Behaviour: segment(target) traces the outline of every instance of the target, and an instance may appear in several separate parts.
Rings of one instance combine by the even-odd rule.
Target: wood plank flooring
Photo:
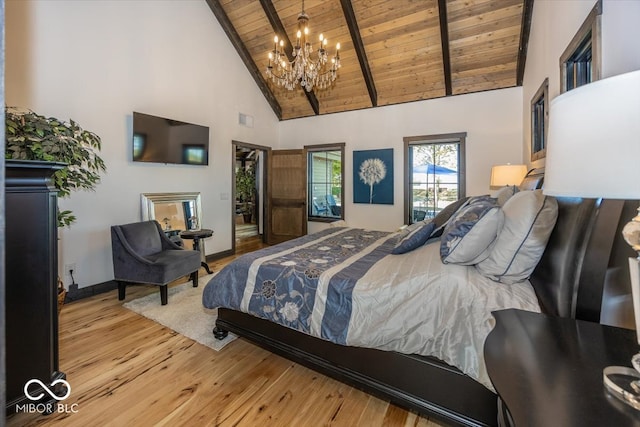
[[[215,351],[122,307],[116,290],[65,305],[60,316],[60,366],[72,388],[70,397],[64,401],[70,409],[72,404],[77,412],[57,413],[48,416],[20,413],[7,418],[8,426],[203,426],[442,426],[436,422],[409,412],[262,349],[243,339],[236,340],[219,352]],[[132,286],[127,289],[127,301],[158,291],[156,286]],[[237,247],[248,252],[261,246],[260,241],[240,242]],[[229,257],[209,264],[217,271],[236,257]]]

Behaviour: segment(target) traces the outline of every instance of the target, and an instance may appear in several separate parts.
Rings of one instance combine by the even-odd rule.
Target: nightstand
[[[537,313],[510,309],[492,312],[497,323],[485,342],[484,352],[488,372],[499,398],[499,424],[503,426],[542,426],[582,427],[589,426],[640,426],[640,411],[636,411],[609,394],[603,385],[602,372],[605,367],[611,365],[630,366],[631,356],[639,351],[635,331],[601,325],[596,323],[548,316]]]

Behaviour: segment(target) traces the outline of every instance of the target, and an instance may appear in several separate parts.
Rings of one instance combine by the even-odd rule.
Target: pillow
[[[452,263],[466,265],[473,265],[483,260],[489,255],[489,251],[504,221],[504,217],[500,208],[491,197],[472,199],[469,204],[458,211],[450,220],[444,230],[441,240],[440,254],[442,260],[445,264]]]
[[[410,228],[412,229],[397,243],[391,252],[393,254],[404,254],[424,245],[431,235],[434,229],[434,224],[431,222],[426,223],[421,222],[410,225],[406,230]]]
[[[505,186],[496,192],[495,197],[499,206],[504,206],[504,205],[509,198],[510,198],[516,193],[520,191],[518,187],[516,186]]]
[[[525,280],[531,275],[542,255],[557,218],[558,212],[557,202],[554,198],[543,195],[542,190],[522,191],[512,196],[505,204],[502,209],[504,213],[505,223],[488,258],[479,263],[476,267],[480,273],[489,278],[498,282],[510,284]]]
[[[414,231],[423,226],[431,222],[431,220],[421,220],[423,221],[418,221],[411,224],[407,225],[402,229],[405,234],[407,234]]]
[[[451,203],[441,210],[432,220],[435,226],[434,232],[432,233],[432,237],[438,237],[442,235],[444,227],[453,215],[462,207],[467,205],[470,199],[469,197],[465,197]]]

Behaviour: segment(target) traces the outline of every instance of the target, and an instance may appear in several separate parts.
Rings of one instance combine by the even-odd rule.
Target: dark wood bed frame
[[[497,424],[497,398],[495,394],[457,369],[435,358],[364,348],[337,345],[237,311],[219,308],[216,332],[231,332],[247,339],[268,350],[400,406],[454,425],[477,426],[493,426]],[[615,237],[618,221],[612,222],[620,212],[617,207],[610,208],[596,199],[560,198],[558,220],[541,261],[530,279],[545,313],[566,317],[582,317],[598,322],[602,298],[602,288],[612,243]],[[543,170],[536,170],[525,178],[524,186],[530,189],[541,187]]]

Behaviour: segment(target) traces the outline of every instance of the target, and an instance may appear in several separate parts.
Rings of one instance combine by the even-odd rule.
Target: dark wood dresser
[[[29,380],[36,379],[48,386],[55,380],[65,377],[59,371],[58,348],[57,280],[57,193],[50,178],[64,164],[48,162],[7,160],[5,185],[6,195],[6,279],[6,412],[11,413],[16,411],[16,405],[36,403],[25,396],[24,387]],[[52,398],[36,383],[28,388],[32,397],[44,392],[44,400]]]
[[[615,365],[631,367],[631,356],[639,351],[635,331],[602,325],[597,323],[557,317],[513,309],[493,312],[497,324],[486,339],[484,351],[488,372],[499,396],[499,425],[504,426],[546,427],[551,426],[573,427],[602,426],[640,426],[640,413],[608,393],[603,383],[603,370],[606,366]]]

